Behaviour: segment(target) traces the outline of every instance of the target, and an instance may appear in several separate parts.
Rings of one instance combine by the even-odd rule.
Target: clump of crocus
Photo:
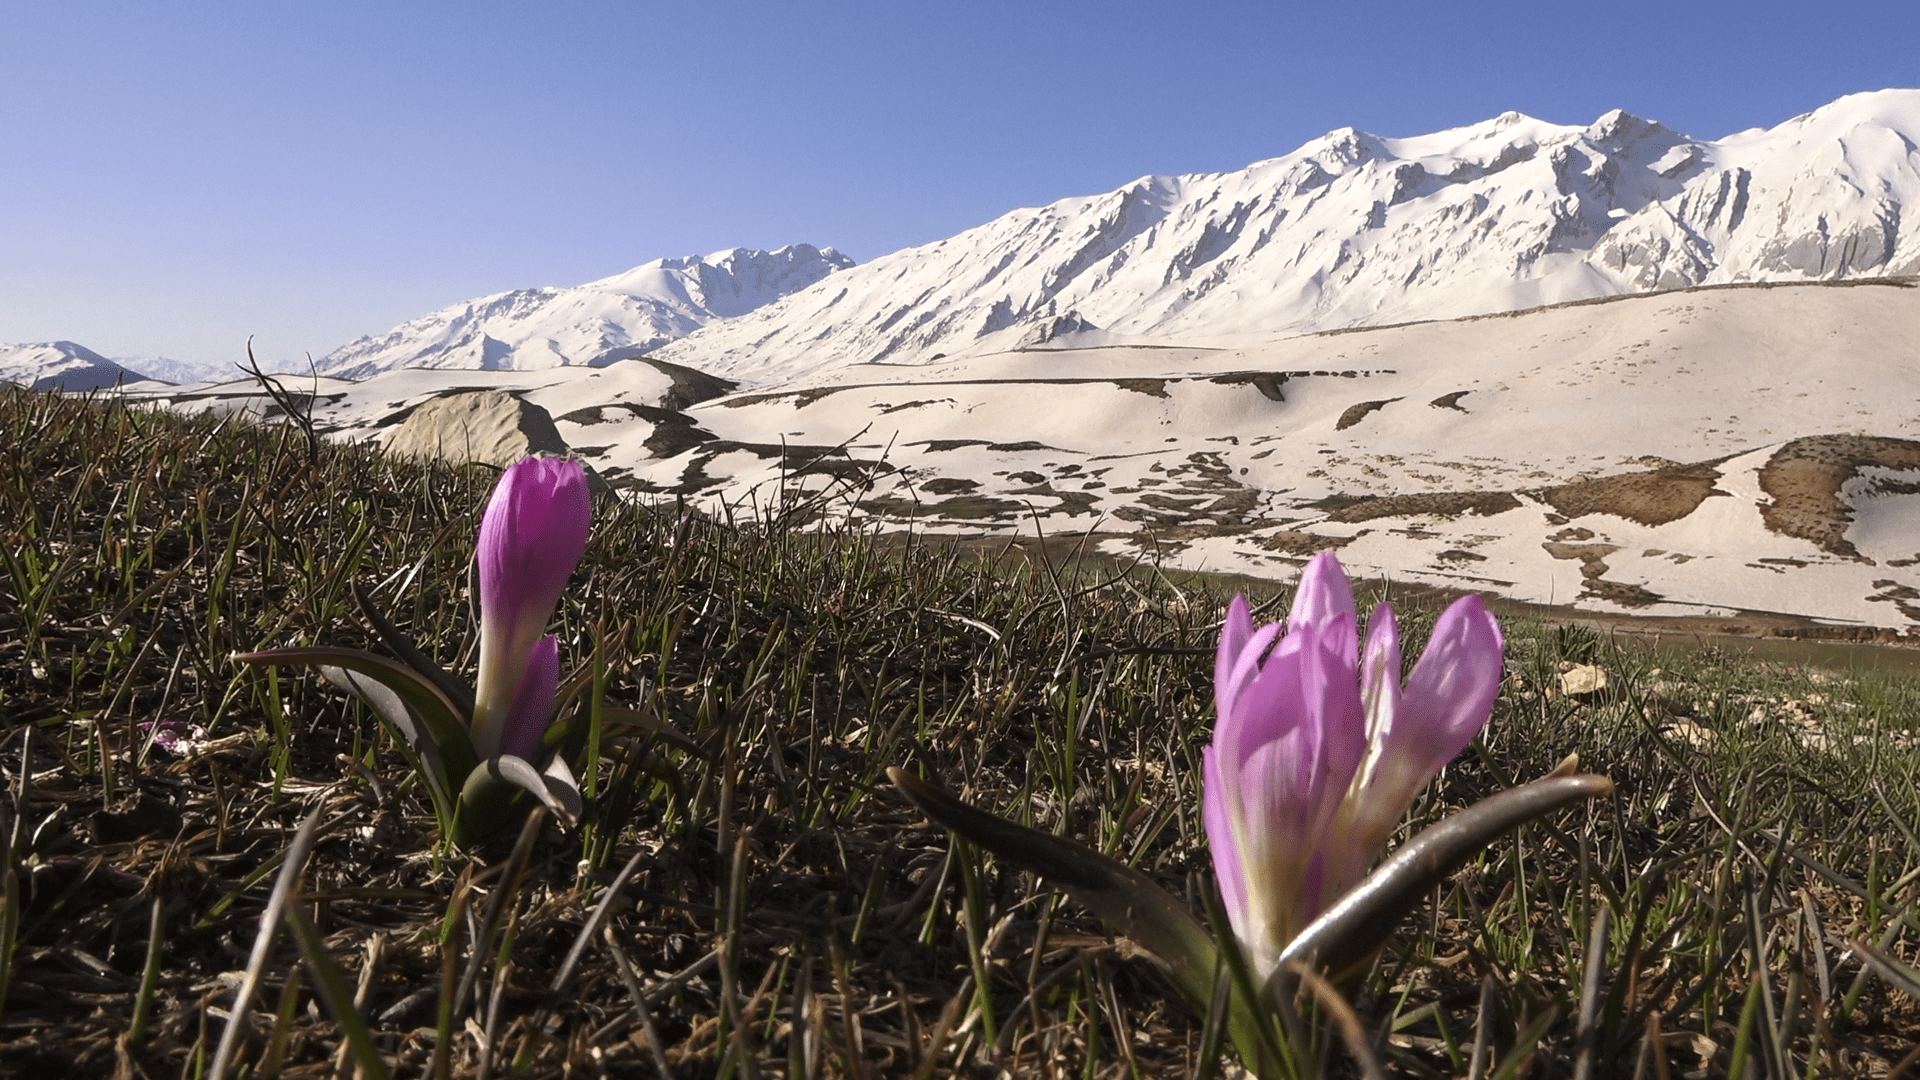
[[[1227,914],[1250,963],[1263,975],[1272,971],[1286,945],[1308,924],[1364,878],[1414,797],[1487,723],[1502,674],[1502,637],[1496,621],[1476,595],[1457,599],[1440,617],[1426,649],[1403,685],[1398,630],[1391,606],[1381,603],[1370,616],[1364,653],[1360,650],[1352,589],[1336,557],[1328,551],[1315,557],[1302,574],[1287,623],[1254,628],[1244,597],[1232,600],[1215,659],[1218,725],[1204,756],[1203,816]]]
[[[558,641],[544,632],[572,572],[583,555],[590,524],[590,501],[584,468],[572,459],[527,458],[503,471],[482,518],[477,554],[481,599],[481,645],[477,684],[471,691],[426,656],[378,612],[364,592],[354,591],[366,618],[403,662],[360,651],[322,647],[263,651],[234,657],[243,662],[266,664],[316,663],[329,680],[355,694],[397,731],[430,792],[443,828],[462,844],[482,839],[511,820],[524,791],[565,819],[581,812],[580,792],[563,755],[548,753],[548,729],[554,718],[559,677]]]
[[[1317,995],[1361,971],[1406,913],[1440,881],[1489,844],[1530,820],[1614,790],[1610,779],[1578,772],[1572,755],[1546,777],[1488,796],[1418,833],[1377,866],[1373,864],[1413,798],[1487,723],[1501,676],[1503,643],[1498,626],[1477,596],[1459,599],[1439,618],[1427,648],[1403,684],[1397,623],[1389,606],[1374,610],[1363,652],[1351,588],[1336,558],[1328,552],[1313,559],[1302,575],[1288,622],[1255,628],[1243,597],[1231,603],[1216,657],[1218,724],[1203,761],[1202,816],[1218,874],[1226,919],[1248,965],[1228,991],[1226,1030],[1253,1074],[1303,1075],[1312,1065],[1279,1065],[1290,1037],[1271,1023],[1284,984],[1304,972],[1324,972]],[[891,768],[888,775],[900,791],[929,817],[1012,864],[1042,874],[1154,956],[1197,1015],[1213,1016],[1229,969],[1208,927],[1147,874],[1067,837],[1012,822],[969,805],[906,769]]]

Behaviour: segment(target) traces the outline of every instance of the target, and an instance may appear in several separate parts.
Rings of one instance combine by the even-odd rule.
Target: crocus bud
[[[1362,663],[1351,587],[1334,554],[1316,555],[1301,576],[1288,624],[1254,628],[1244,597],[1231,603],[1216,658],[1217,723],[1213,742],[1204,753],[1203,819],[1229,919],[1257,974],[1269,975],[1282,949],[1307,924],[1362,879],[1414,796],[1486,724],[1500,679],[1502,644],[1499,628],[1478,597],[1465,597],[1448,607],[1405,687],[1400,684],[1398,630],[1390,607],[1381,604],[1372,617]]]
[[[524,717],[539,713],[541,728],[552,705],[553,681],[546,681],[543,700],[520,702],[522,686],[536,666],[536,651],[568,578],[583,555],[590,524],[590,503],[584,468],[575,460],[529,457],[506,469],[497,483],[483,517],[478,547],[481,611],[480,657],[471,734],[476,753],[483,761],[509,749],[501,743],[510,716],[515,717],[515,744],[524,747]],[[557,643],[541,654],[541,664],[550,663],[557,681]]]

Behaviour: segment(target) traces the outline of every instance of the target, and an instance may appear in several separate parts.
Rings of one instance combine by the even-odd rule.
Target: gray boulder
[[[566,456],[569,450],[547,410],[506,393],[488,390],[453,392],[422,403],[412,410],[384,442],[389,453],[419,459],[436,459],[455,464],[481,462],[503,468],[535,452]]]
[[[506,393],[486,389],[453,392],[430,400],[414,408],[384,441],[387,452],[421,460],[438,459],[455,465],[476,462],[504,468],[531,454],[570,455],[570,450],[546,409]],[[596,491],[606,490],[605,482],[589,467],[587,471],[590,488]]]

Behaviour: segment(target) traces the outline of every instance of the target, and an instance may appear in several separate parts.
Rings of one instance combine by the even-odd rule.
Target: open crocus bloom
[[[583,555],[590,525],[590,502],[584,469],[577,460],[529,457],[503,471],[482,518],[478,549],[481,610],[480,658],[470,732],[475,754],[483,761],[505,753],[531,759],[550,718],[559,674],[558,643],[544,632],[569,577]]]
[[[1371,616],[1364,657],[1360,653],[1352,588],[1333,553],[1316,555],[1301,576],[1287,623],[1254,628],[1244,597],[1233,599],[1222,632],[1216,663],[1217,726],[1204,758],[1203,815],[1228,917],[1256,973],[1269,976],[1286,944],[1319,914],[1362,879],[1414,797],[1487,722],[1502,673],[1502,639],[1497,623],[1477,596],[1462,597],[1444,611],[1423,654],[1402,686],[1397,625],[1390,607],[1382,603]]]

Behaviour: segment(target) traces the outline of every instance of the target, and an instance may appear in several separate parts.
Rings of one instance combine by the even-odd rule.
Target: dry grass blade
[[[244,976],[229,1010],[228,1021],[207,1074],[208,1080],[223,1080],[239,1048],[248,1024],[247,1013],[260,985],[281,921],[295,896],[296,883],[312,852],[323,807],[315,806],[303,820],[285,854],[280,871],[263,913]]]
[[[454,1010],[456,1014],[463,1012],[473,993],[502,915],[514,901],[534,845],[546,821],[544,807],[536,806],[529,813],[491,896],[477,933],[469,945],[469,961],[454,998]]]
[[[1849,942],[1849,947],[1864,959],[1866,964],[1890,984],[1920,1002],[1920,970],[1901,961],[1884,949],[1862,940],[1855,939]]]
[[[1597,1024],[1601,1002],[1600,989],[1604,972],[1611,908],[1600,907],[1594,919],[1583,960],[1583,975],[1576,1042],[1578,1050],[1575,1066],[1575,1080],[1588,1080],[1593,1074],[1598,1034]]]
[[[1468,1080],[1482,1080],[1491,1057],[1492,1027],[1495,1021],[1495,983],[1492,975],[1483,977],[1480,988],[1479,1003],[1474,1015],[1474,1039],[1467,1074]]]
[[[1513,1046],[1492,1074],[1491,1080],[1512,1080],[1525,1072],[1532,1061],[1534,1049],[1545,1036],[1559,1016],[1558,1007],[1553,1007],[1546,1010],[1539,1015],[1520,1033]]]
[[[0,820],[0,832],[4,832],[4,851],[0,853],[0,874],[3,878],[0,894],[0,1010],[4,1007],[11,986],[18,941],[22,895],[19,863],[27,834],[29,777],[32,767],[33,728],[27,725],[21,732],[21,761],[13,793],[13,812],[10,820]]]
[[[1222,957],[1202,1029],[1201,1037],[1195,1060],[1193,1080],[1210,1080],[1219,1069],[1219,1059],[1227,1026],[1233,982],[1233,974]]]
[[[580,961],[586,950],[605,924],[613,905],[644,859],[646,852],[636,852],[622,868],[613,881],[605,890],[577,936],[555,975],[550,987],[551,993],[556,997],[567,992],[578,972]]]
[[[154,994],[158,984],[163,953],[165,921],[165,901],[156,897],[151,906],[149,942],[139,991],[127,1036],[128,1044],[136,1046],[145,1040],[148,1023],[151,1017]]]
[[[299,904],[285,906],[284,915],[301,948],[309,969],[314,975],[317,989],[335,1020],[358,1068],[370,1080],[389,1080],[390,1073],[339,968],[328,951],[325,941]]]
[[[1288,964],[1288,970],[1313,994],[1319,1005],[1329,1013],[1349,1052],[1358,1064],[1366,1080],[1386,1080],[1387,1074],[1356,1012],[1332,983],[1306,964],[1296,961]]]
[[[647,1002],[647,996],[624,950],[620,948],[611,928],[605,928],[602,934],[609,951],[616,963],[616,969],[621,981],[627,988],[632,1005],[629,1011],[595,1034],[593,1042],[597,1043],[616,1026],[625,1022],[627,1016],[634,1016],[639,1022],[646,1041],[648,1054],[661,1080],[673,1080],[673,1069],[665,1058],[663,1044]]]
[[[459,952],[458,945],[466,918],[471,896],[471,870],[462,874],[446,914],[440,943],[441,967],[437,1001],[437,1021],[435,1041],[429,1074],[435,1080],[447,1080],[451,1075],[456,1008],[460,983]]]

